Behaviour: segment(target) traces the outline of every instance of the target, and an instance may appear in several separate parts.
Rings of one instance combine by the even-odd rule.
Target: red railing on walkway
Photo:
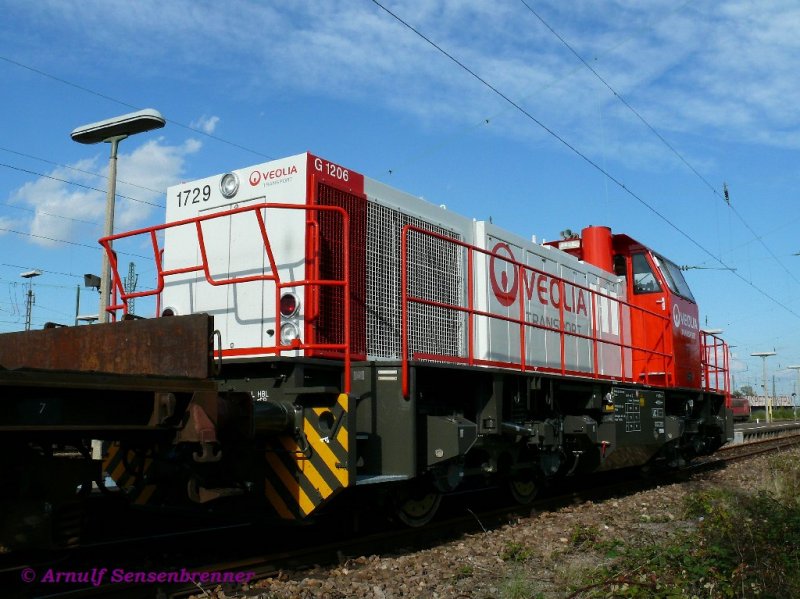
[[[730,407],[730,382],[729,348],[726,342],[712,333],[701,331],[702,380],[703,389],[706,391],[723,393],[726,398],[726,406]]]
[[[118,310],[127,313],[128,300],[143,297],[154,296],[159,297],[164,288],[165,279],[176,275],[202,272],[207,283],[213,287],[262,281],[274,282],[275,288],[276,346],[221,350],[214,354],[224,356],[241,355],[280,354],[286,351],[319,349],[341,351],[344,364],[344,391],[349,393],[351,355],[350,332],[350,301],[349,244],[342,244],[343,279],[339,280],[305,278],[301,280],[280,280],[279,264],[274,255],[266,230],[265,217],[267,211],[287,210],[313,212],[333,212],[341,214],[342,230],[342,239],[349,239],[349,216],[343,208],[336,206],[276,203],[265,203],[227,210],[117,234],[99,239],[109,258],[113,274],[113,304],[106,309],[115,321]],[[298,340],[290,345],[280,345],[281,315],[279,307],[282,290],[296,287],[319,288],[324,286],[343,287],[343,314],[345,334],[343,343],[308,343]],[[244,213],[251,213],[256,219],[268,265],[265,273],[240,276],[213,277],[210,269],[203,229],[204,222]],[[137,236],[149,236],[156,270],[156,286],[151,289],[130,292],[125,290],[118,269],[117,257],[112,248],[113,241],[132,238]],[[165,269],[163,263],[163,250],[156,235],[160,232],[180,227],[194,227],[200,255],[200,263],[179,268]]]
[[[673,358],[668,345],[671,319],[659,313],[635,306],[624,300],[607,295],[589,287],[568,281],[551,273],[539,270],[503,255],[411,225],[403,227],[401,239],[401,300],[402,390],[406,397],[410,391],[409,372],[411,360],[434,360],[439,362],[507,368],[522,371],[533,371],[648,384],[665,387],[672,383]],[[566,330],[564,324],[564,301],[559,302],[559,327],[553,327],[526,318],[524,294],[520,291],[516,301],[519,305],[519,316],[509,316],[475,308],[475,254],[500,260],[517,270],[518,281],[526,281],[526,273],[544,276],[557,281],[559,298],[565,298],[565,286],[588,293],[591,300],[590,335]],[[443,243],[453,244],[467,253],[466,305],[445,303],[409,294],[409,237],[412,233],[432,237]],[[425,305],[466,315],[467,323],[466,355],[458,356],[413,352],[409,346],[409,309],[411,304]],[[475,346],[476,317],[511,323],[519,327],[520,349],[520,361],[490,360],[477,357]],[[560,363],[558,367],[529,364],[526,350],[526,334],[528,330],[558,333],[560,346]],[[591,342],[592,370],[578,370],[567,368],[565,347],[567,338],[587,340]],[[644,347],[625,342],[626,328],[635,317],[652,321],[651,330],[662,330],[654,347]],[[616,303],[619,328],[614,338],[600,337],[598,330],[598,300]],[[598,357],[601,346],[617,347],[619,351],[620,372],[612,375],[599,372]],[[660,375],[651,374],[655,368],[660,370]],[[625,319],[626,310],[631,318]]]

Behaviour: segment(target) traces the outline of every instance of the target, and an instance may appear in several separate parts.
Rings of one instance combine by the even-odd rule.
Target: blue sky
[[[736,384],[761,385],[761,362],[749,353],[776,350],[768,363],[781,392],[791,392],[796,376],[784,367],[800,363],[800,267],[798,153],[800,146],[800,37],[800,5],[793,1],[650,1],[386,0],[383,5],[466,67],[470,73],[371,0],[282,2],[254,1],[0,1],[0,108],[0,332],[24,328],[26,284],[19,273],[35,268],[44,271],[34,282],[33,327],[47,321],[74,322],[77,289],[85,272],[100,272],[99,238],[103,228],[108,147],[76,145],[68,135],[77,126],[148,107],[159,109],[169,121],[164,129],[128,139],[120,145],[117,231],[163,222],[166,186],[307,150],[472,218],[486,219],[522,235],[554,240],[562,230],[600,224],[634,237],[690,269],[685,274],[698,300],[704,327],[721,329],[733,348]],[[83,290],[81,314],[96,313],[96,295]],[[731,205],[724,201],[723,182],[727,183]]]

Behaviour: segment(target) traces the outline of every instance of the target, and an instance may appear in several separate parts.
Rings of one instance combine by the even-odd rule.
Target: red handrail
[[[636,382],[633,376],[625,376],[625,351],[640,352],[647,356],[647,360],[656,359],[662,363],[665,374],[663,387],[668,384],[673,357],[665,348],[667,334],[672,320],[665,315],[632,304],[620,298],[611,297],[591,288],[534,268],[503,255],[409,224],[403,228],[401,236],[401,328],[402,392],[407,398],[410,391],[410,361],[414,359],[515,369],[522,371],[530,370],[588,377],[597,379]],[[564,326],[563,301],[559,305],[559,327],[553,327],[526,319],[524,313],[524,302],[520,299],[520,317],[514,317],[476,309],[473,304],[474,276],[474,253],[498,258],[517,269],[519,280],[524,280],[524,272],[541,274],[558,281],[560,297],[564,297],[565,284],[588,293],[592,300],[591,335],[567,331]],[[467,306],[450,304],[408,294],[408,239],[410,232],[428,236],[463,249],[467,251]],[[455,356],[417,352],[412,357],[409,346],[409,308],[412,303],[429,306],[466,314],[468,334],[466,356]],[[476,357],[473,338],[475,329],[474,320],[479,317],[502,321],[518,325],[520,329],[520,358],[518,362],[481,359]],[[560,334],[560,367],[534,366],[526,364],[525,330],[531,328]],[[653,348],[647,348],[624,342],[624,329],[623,306],[643,317],[653,318],[661,322],[663,331],[659,345],[664,351]],[[597,334],[597,295],[618,304],[619,328],[619,340],[599,338]],[[567,337],[590,340],[594,359],[591,372],[566,368],[565,345]],[[599,374],[596,359],[599,344],[619,347],[621,355],[620,376]]]
[[[344,364],[344,392],[350,392],[351,353],[350,330],[350,249],[347,243],[342,243],[343,276],[341,280],[306,278],[302,280],[282,281],[266,229],[264,217],[267,210],[297,210],[340,213],[342,220],[342,239],[349,239],[349,215],[344,208],[337,206],[279,203],[263,203],[251,206],[236,208],[111,235],[98,240],[109,257],[113,275],[113,304],[108,306],[107,310],[115,321],[117,311],[122,310],[127,315],[127,301],[134,298],[154,296],[159,300],[167,277],[194,272],[203,272],[206,282],[213,286],[220,286],[270,280],[275,286],[275,309],[276,331],[281,329],[280,297],[283,288],[337,286],[343,287],[344,337],[343,343],[307,343],[297,340],[289,345],[280,345],[279,333],[274,347],[243,348],[220,350],[222,356],[280,354],[285,351],[306,350],[334,350],[342,352]],[[210,271],[202,225],[206,221],[249,212],[254,214],[269,265],[268,273],[235,277],[215,278]],[[118,269],[117,257],[111,245],[115,241],[149,234],[157,273],[156,288],[132,292],[125,291]],[[161,248],[156,237],[159,231],[194,225],[201,258],[200,264],[165,270],[163,265]]]
[[[703,390],[711,392],[722,392],[726,399],[726,406],[730,406],[730,379],[729,348],[726,342],[714,334],[701,330],[701,357],[703,384]]]

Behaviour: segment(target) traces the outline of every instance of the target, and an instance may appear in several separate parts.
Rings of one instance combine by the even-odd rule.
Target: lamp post
[[[772,421],[771,407],[772,408],[770,396],[769,398],[767,383],[767,373],[766,358],[772,356],[776,355],[776,351],[770,352],[759,352],[751,353],[751,356],[762,358],[763,368],[763,386],[765,397],[765,419],[768,424]]]
[[[117,151],[119,142],[132,135],[164,127],[166,121],[158,111],[153,109],[146,109],[140,111],[81,126],[72,131],[71,138],[78,143],[91,144],[102,142],[111,144],[104,233],[105,238],[113,234],[114,211],[117,167]],[[111,275],[109,259],[106,251],[103,252],[100,293],[99,321],[104,324],[108,319],[107,309],[110,302],[111,282]]]
[[[795,370],[797,374],[797,380],[795,386],[794,392],[792,395],[792,403],[793,407],[794,419],[797,420],[797,394],[800,393],[800,365],[792,365],[787,367],[788,369]]]
[[[26,311],[25,330],[28,331],[31,327],[32,307],[35,302],[35,297],[32,290],[32,279],[43,274],[40,270],[35,269],[21,273],[20,276],[28,280],[28,290],[26,296]]]
[[[100,294],[101,280],[99,276],[92,274],[84,274],[84,287],[97,289],[95,290]],[[81,320],[85,320],[85,318],[80,317],[80,294],[81,288],[79,284],[77,287],[76,296],[75,322],[75,326],[77,326]]]

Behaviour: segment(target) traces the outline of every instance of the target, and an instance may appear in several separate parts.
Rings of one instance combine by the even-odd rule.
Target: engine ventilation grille
[[[401,236],[403,227],[409,224],[457,240],[462,237],[456,233],[372,201],[367,201],[366,287],[367,291],[366,336],[368,356],[372,359],[401,359]],[[408,251],[409,255],[408,294],[442,303],[464,305],[463,252],[458,246],[413,231],[409,236]],[[409,344],[412,355],[417,352],[451,356],[464,356],[465,318],[457,311],[411,303],[410,312]]]
[[[366,199],[320,183],[317,190],[317,203],[321,205],[343,207],[349,215],[350,230],[348,243],[349,247],[350,308],[351,349],[354,359],[363,359],[365,355],[366,336],[365,307],[365,283],[366,211]],[[341,215],[330,212],[320,212],[318,216],[320,245],[319,252],[319,275],[321,279],[341,280],[345,274],[342,260]],[[319,310],[316,329],[316,339],[318,343],[344,344],[343,288],[326,286],[319,290]],[[335,356],[340,354],[331,351],[317,350],[311,355],[324,356]]]

